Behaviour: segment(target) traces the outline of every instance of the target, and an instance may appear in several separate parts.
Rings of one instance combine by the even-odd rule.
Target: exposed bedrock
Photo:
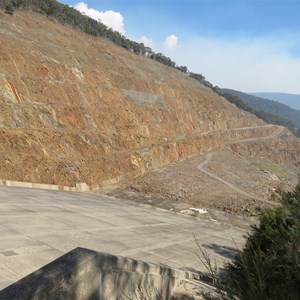
[[[225,142],[266,136],[272,133],[275,129],[252,115],[241,111],[209,89],[175,69],[164,66],[150,59],[133,54],[105,40],[92,37],[59,24],[39,15],[17,11],[13,18],[4,14],[0,20],[0,157],[0,179],[67,185],[73,186],[78,182],[85,182],[89,185],[94,186],[110,180],[118,180],[139,176],[149,171],[222,146]],[[297,158],[292,151],[284,156],[285,160]],[[232,145],[233,151],[247,151]],[[290,142],[281,145],[289,149]]]

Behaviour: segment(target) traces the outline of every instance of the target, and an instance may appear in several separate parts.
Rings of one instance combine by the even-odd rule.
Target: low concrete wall
[[[189,278],[194,279],[198,275],[191,273],[177,270],[166,267],[134,260],[81,248],[77,248],[1,291],[0,294],[0,299],[96,299],[103,300],[126,299],[169,299],[174,291],[182,280]]]
[[[39,189],[54,190],[67,191],[78,192],[82,192],[89,191],[91,190],[89,186],[85,183],[76,183],[76,187],[65,186],[59,185],[45,184],[26,182],[16,181],[4,180],[0,180],[0,186],[10,186],[14,187],[33,188]]]

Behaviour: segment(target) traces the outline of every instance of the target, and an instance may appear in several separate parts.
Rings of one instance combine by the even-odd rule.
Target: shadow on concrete
[[[143,262],[124,257],[111,255],[82,248],[76,248],[68,253],[6,288],[0,292],[0,299],[62,299],[66,300],[71,299],[105,300],[118,299],[134,299],[139,295],[150,295],[147,299],[169,299],[174,289],[182,279],[188,278],[196,276],[196,274],[188,274],[185,272],[167,267]]]
[[[171,297],[170,300],[194,300],[196,299],[192,296],[184,295],[180,295],[182,296]]]
[[[46,265],[40,269],[32,273],[15,283],[0,291],[0,299],[46,299],[50,294],[53,299],[76,299],[80,290],[81,296],[81,285],[89,281],[92,278],[83,278],[81,267],[93,257],[88,253],[83,252],[82,250],[78,248]],[[99,285],[93,286],[89,283],[89,290],[83,291],[84,296],[88,299],[99,299]]]
[[[197,275],[197,279],[209,285],[213,285],[213,280],[211,276],[207,273],[206,272],[202,272],[198,270],[191,267],[186,268],[182,269],[182,270],[189,272],[190,272]]]
[[[238,250],[236,248],[225,246],[218,245],[214,243],[210,244],[203,244],[202,246],[205,248],[212,250],[216,253],[228,259],[234,259],[236,254],[237,254]]]

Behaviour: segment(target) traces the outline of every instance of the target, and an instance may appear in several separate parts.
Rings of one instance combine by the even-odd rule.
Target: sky
[[[127,37],[151,47],[154,51],[163,53],[178,64],[187,66],[190,71],[204,75],[212,84],[220,87],[236,89],[245,92],[278,92],[300,94],[300,0],[97,0],[60,0],[60,2],[69,5],[94,18],[100,20],[109,27],[120,32]]]

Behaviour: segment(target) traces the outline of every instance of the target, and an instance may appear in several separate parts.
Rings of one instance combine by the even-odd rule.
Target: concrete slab
[[[243,243],[243,235],[247,232],[240,228],[235,228],[226,224],[177,215],[171,212],[159,210],[138,205],[129,201],[113,199],[99,194],[52,191],[10,187],[0,187],[0,290],[46,264],[77,247],[87,248],[116,255],[126,256],[144,261],[166,265],[177,268],[190,268],[204,270],[196,255],[197,248],[193,240],[193,233],[206,248],[220,262],[228,258],[228,253],[220,250],[235,247],[232,240],[236,241],[239,246]]]
[[[40,269],[23,278],[0,292],[0,299],[97,299],[101,300],[122,299],[151,299],[155,300],[164,299],[170,299],[173,294],[178,294],[178,290],[182,290],[182,285],[186,286],[186,283],[197,280],[197,289],[202,291],[202,286],[199,286],[199,280],[206,280],[206,276],[199,274],[178,270],[164,266],[152,264],[119,256],[114,256],[109,254],[97,252],[82,248],[77,248],[66,254]],[[192,287],[188,291],[193,292]],[[181,299],[184,297],[177,297]]]

